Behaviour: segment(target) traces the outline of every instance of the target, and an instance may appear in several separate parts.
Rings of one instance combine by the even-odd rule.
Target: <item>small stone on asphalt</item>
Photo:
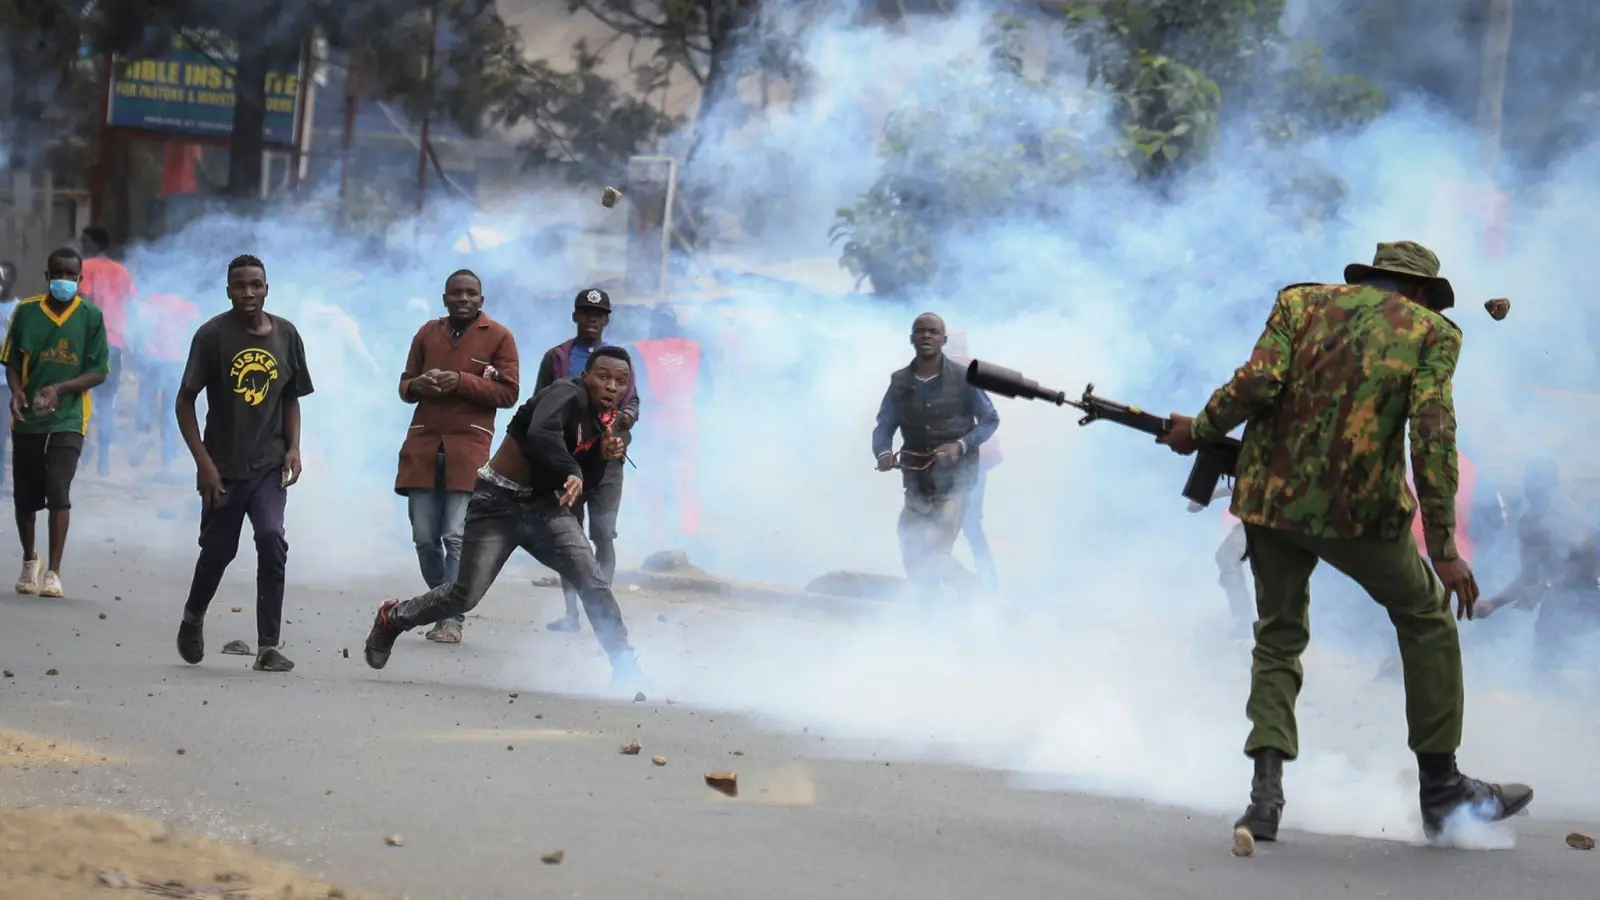
[[[704,779],[707,786],[729,797],[737,797],[738,793],[737,774],[733,772],[713,772],[705,775]]]
[[[404,840],[402,836],[397,834],[392,835],[388,835],[384,837],[384,842],[387,846],[394,847],[402,847],[404,844]]]
[[[657,766],[665,766],[667,763],[667,759],[663,756],[656,755],[651,758],[652,763]]]
[[[54,668],[50,668],[44,673],[48,676],[55,676],[59,675],[58,670]]]
[[[559,865],[564,859],[564,850],[557,850],[541,856],[541,862],[547,865]]]
[[[623,755],[637,755],[641,752],[642,746],[637,739],[631,739],[621,746],[619,752]]]
[[[1566,842],[1568,846],[1574,849],[1588,851],[1593,851],[1596,847],[1596,839],[1591,836],[1577,832],[1573,832],[1566,837]]]

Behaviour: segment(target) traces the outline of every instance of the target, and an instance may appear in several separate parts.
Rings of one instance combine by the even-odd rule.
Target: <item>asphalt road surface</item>
[[[416,579],[403,544],[393,552],[393,575],[291,589],[285,650],[299,665],[289,676],[252,673],[248,658],[219,654],[225,640],[253,639],[249,539],[207,622],[208,656],[199,668],[182,665],[172,643],[192,558],[182,546],[163,552],[139,548],[137,527],[85,521],[75,534],[64,601],[17,597],[10,590],[13,532],[0,533],[8,580],[0,588],[0,664],[15,675],[0,681],[0,729],[47,737],[104,754],[104,763],[0,771],[0,803],[87,804],[152,815],[211,836],[245,842],[332,880],[422,898],[905,898],[936,900],[1144,898],[1594,898],[1600,881],[1600,854],[1569,850],[1560,838],[1579,824],[1532,817],[1518,820],[1519,847],[1507,852],[1430,850],[1401,843],[1297,834],[1245,861],[1230,857],[1227,818],[1100,797],[1019,789],[1007,774],[877,757],[842,759],[823,734],[777,735],[735,715],[649,698],[552,696],[507,684],[510,657],[537,647],[593,693],[605,692],[606,670],[589,634],[555,635],[537,630],[558,610],[558,595],[511,576],[488,597],[459,647],[435,646],[409,634],[381,674],[361,662],[360,645],[377,598],[410,592]],[[634,591],[623,596],[639,644],[717,617],[780,615]],[[741,791],[734,800],[707,789],[703,774],[736,770]],[[639,756],[618,753],[631,738],[644,745]],[[564,851],[560,865],[541,864],[541,855]]]

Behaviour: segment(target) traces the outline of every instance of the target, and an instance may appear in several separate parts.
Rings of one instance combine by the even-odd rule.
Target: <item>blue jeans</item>
[[[456,581],[459,571],[463,535],[470,492],[413,489],[408,492],[409,514],[422,577],[430,590]],[[464,623],[464,614],[452,617],[458,623]]]
[[[998,590],[998,580],[992,552],[983,529],[983,505],[987,472],[981,469],[967,505],[963,529],[974,559],[978,577],[985,591],[992,594]]]
[[[185,367],[185,362],[147,358],[143,361],[138,381],[137,421],[139,430],[148,434],[158,431],[160,440],[160,456],[163,467],[169,466],[177,457],[180,444],[180,437],[172,410]]]

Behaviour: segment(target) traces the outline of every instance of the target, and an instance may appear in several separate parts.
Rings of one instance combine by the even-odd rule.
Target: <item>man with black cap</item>
[[[1442,314],[1455,300],[1435,254],[1415,242],[1379,243],[1372,265],[1353,264],[1345,269],[1345,285],[1297,284],[1281,290],[1250,358],[1193,419],[1174,413],[1172,431],[1157,440],[1183,455],[1245,423],[1231,511],[1244,525],[1257,609],[1250,695],[1245,709],[1253,727],[1244,747],[1255,768],[1249,807],[1234,825],[1235,854],[1251,855],[1257,840],[1276,840],[1284,803],[1281,766],[1299,755],[1294,707],[1304,678],[1300,658],[1309,643],[1309,582],[1318,563],[1324,561],[1356,581],[1387,613],[1396,630],[1404,672],[1409,743],[1418,760],[1424,836],[1436,842],[1456,815],[1502,821],[1529,806],[1533,792],[1526,784],[1493,784],[1463,775],[1455,763],[1465,715],[1460,639],[1448,605],[1452,592],[1458,601],[1456,618],[1472,618],[1479,588],[1457,545],[1455,501],[1459,481],[1452,380],[1461,347],[1461,330]],[[1431,574],[1420,553],[1410,525],[1419,506]],[[1407,437],[1417,497],[1407,485]]]
[[[595,349],[608,345],[604,340],[604,332],[610,320],[611,301],[606,291],[589,287],[576,295],[571,319],[576,327],[576,336],[549,349],[542,358],[537,373],[534,392],[542,391],[558,380],[582,376]],[[595,484],[585,483],[583,497],[571,507],[580,524],[587,514],[589,535],[594,544],[594,553],[607,584],[614,579],[616,564],[615,544],[624,476],[622,458],[606,461],[603,477]],[[630,380],[619,402],[613,429],[627,446],[631,441],[631,430],[638,418],[640,406],[636,384]],[[576,587],[566,579],[561,579],[566,614],[547,626],[550,631],[577,632],[581,627],[578,612],[579,593]]]

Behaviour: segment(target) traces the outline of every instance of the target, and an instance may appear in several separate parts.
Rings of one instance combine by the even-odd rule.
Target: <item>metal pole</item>
[[[306,148],[309,144],[308,126],[310,121],[309,98],[309,85],[314,68],[312,31],[308,30],[302,49],[301,62],[298,73],[295,125],[291,161],[292,167],[288,177],[290,191],[298,196]]]
[[[357,73],[355,52],[347,53],[346,66],[346,98],[343,137],[342,141],[339,189],[339,206],[341,223],[345,220],[348,177],[352,157],[353,135],[357,109]]]
[[[90,188],[90,218],[92,224],[102,224],[105,205],[104,195],[109,152],[110,131],[109,122],[114,55],[108,52],[102,56],[102,69],[100,81],[100,104],[96,135],[95,161]]]
[[[420,216],[424,208],[427,184],[429,134],[433,96],[432,90],[437,38],[437,5],[430,5],[430,37],[424,70],[425,94],[423,117],[420,130],[418,169],[418,191],[417,210]]]

